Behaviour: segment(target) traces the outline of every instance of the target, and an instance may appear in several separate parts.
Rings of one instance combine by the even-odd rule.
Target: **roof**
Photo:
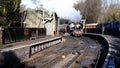
[[[93,23],[89,24],[85,24],[88,26],[93,25],[97,25],[99,23]]]

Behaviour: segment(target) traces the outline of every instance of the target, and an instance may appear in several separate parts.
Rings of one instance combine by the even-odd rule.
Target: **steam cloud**
[[[77,10],[73,7],[75,3],[76,4],[81,1],[83,0],[22,0],[22,3],[20,4],[26,5],[26,9],[27,8],[37,9],[35,8],[40,7],[41,3],[43,6],[44,9],[45,7],[48,11],[55,12],[56,12],[57,16],[63,19],[65,19],[69,20],[73,22],[79,22],[80,21],[82,17],[79,10]]]

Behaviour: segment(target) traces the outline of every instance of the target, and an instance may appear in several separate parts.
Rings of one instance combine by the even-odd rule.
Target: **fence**
[[[43,37],[46,36],[46,29],[44,28],[4,28],[3,32],[2,43],[5,44],[15,42],[22,41],[30,39],[33,39],[34,37],[34,39],[37,38]]]

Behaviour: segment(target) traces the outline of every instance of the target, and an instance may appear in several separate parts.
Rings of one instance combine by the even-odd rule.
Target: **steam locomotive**
[[[83,24],[79,23],[71,23],[69,24],[68,24],[67,28],[67,32],[72,36],[82,36],[83,32]]]

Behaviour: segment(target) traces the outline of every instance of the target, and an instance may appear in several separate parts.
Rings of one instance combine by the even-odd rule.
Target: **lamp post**
[[[102,22],[102,31],[101,29],[103,35],[104,33],[104,23]],[[102,21],[104,20],[105,16],[104,14],[101,18]]]
[[[104,23],[102,23],[102,34],[104,34],[104,28],[105,30],[104,26]]]
[[[23,28],[26,27],[26,21],[22,22],[24,23],[23,26]]]
[[[58,18],[57,30],[57,35],[59,35],[59,29],[60,19]]]
[[[86,33],[87,32],[86,27],[86,19],[81,19],[81,23],[83,24],[84,33]]]
[[[86,19],[84,19],[85,29],[85,34],[87,32],[86,25]]]

